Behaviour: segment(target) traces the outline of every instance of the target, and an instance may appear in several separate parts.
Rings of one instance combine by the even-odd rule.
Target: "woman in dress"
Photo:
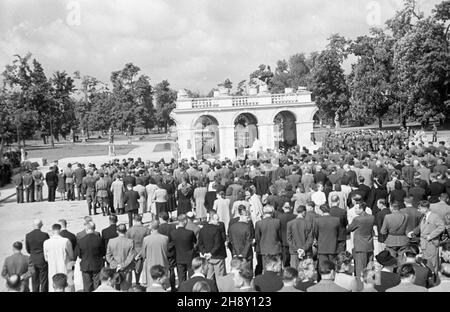
[[[202,222],[205,218],[206,220],[207,213],[205,205],[205,198],[207,191],[207,187],[206,189],[205,184],[202,180],[198,182],[198,187],[195,188],[194,191],[193,197],[195,202],[195,211],[197,218],[199,218]]]
[[[229,212],[230,200],[226,198],[225,197],[225,192],[220,190],[219,194],[214,202],[213,208],[216,212],[219,217],[219,221],[223,222],[224,223],[226,232],[228,232],[228,227],[230,220],[230,210]]]
[[[58,176],[58,183],[57,190],[59,193],[62,201],[63,200],[64,202],[65,198],[65,176],[63,171],[61,168],[60,173]]]

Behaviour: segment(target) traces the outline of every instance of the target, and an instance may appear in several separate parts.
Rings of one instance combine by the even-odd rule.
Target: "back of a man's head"
[[[43,223],[41,219],[37,219],[33,220],[33,225],[35,229],[41,229],[43,225]]]
[[[177,217],[178,223],[178,225],[181,226],[185,226],[187,223],[187,216],[185,214],[181,214]]]
[[[326,212],[327,214],[330,213],[330,206],[329,208],[328,204],[323,204],[320,206],[320,210],[325,214]]]
[[[326,260],[319,265],[319,271],[322,276],[322,277],[331,275],[335,270],[335,265],[332,261]]]
[[[126,234],[127,230],[126,224],[122,224],[124,223],[120,224],[117,227],[117,232],[120,234]]]
[[[53,288],[57,291],[64,291],[64,290],[68,285],[67,278],[66,274],[60,273],[56,273],[58,274],[53,275],[52,280],[53,284]]]
[[[250,285],[253,278],[253,271],[251,267],[247,264],[244,264],[240,267],[238,275],[239,273],[239,275],[245,283],[246,285]]]
[[[294,282],[297,277],[298,277],[298,273],[297,269],[291,267],[287,267],[283,269],[283,274],[282,278],[284,283]]]
[[[115,270],[108,267],[103,267],[100,272],[99,275],[99,279],[101,282],[105,282],[111,279],[113,279],[115,271]]]
[[[338,195],[332,195],[331,198],[331,206],[338,206],[340,201],[340,199]]]
[[[88,221],[85,225],[85,227],[86,231],[90,232],[94,232],[96,227],[94,223],[91,220],[89,223]]]
[[[109,223],[112,224],[117,224],[118,220],[118,219],[117,215],[113,214],[112,213],[109,217]]]
[[[206,263],[207,265],[206,259],[202,257],[195,257],[192,261],[192,269],[194,272],[201,273],[203,274],[206,268]]]
[[[160,223],[159,220],[154,220],[150,222],[149,229],[152,231],[157,231],[159,228]]]
[[[413,277],[415,274],[414,264],[410,263],[406,263],[408,264],[404,264],[399,268],[397,273],[400,275],[401,279],[407,279]]]
[[[143,218],[141,214],[136,214],[133,219],[134,219],[135,222],[137,222],[141,223]]]
[[[23,247],[23,246],[22,242],[18,241],[17,241],[13,243],[13,249],[18,250],[16,251],[21,251]]]
[[[160,265],[155,265],[150,268],[150,274],[151,278],[155,281],[163,277],[166,273],[166,271],[164,267]]]
[[[158,216],[159,216],[160,219],[166,222],[169,220],[169,216],[167,212],[163,211],[161,212],[160,212]]]
[[[60,232],[62,227],[61,226],[60,224],[56,223],[57,224],[53,224],[52,227],[52,231],[54,232],[58,232],[58,233]]]

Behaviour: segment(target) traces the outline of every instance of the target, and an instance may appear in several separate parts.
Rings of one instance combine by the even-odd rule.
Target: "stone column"
[[[305,146],[308,147],[313,145],[313,143],[311,140],[311,134],[313,131],[313,121],[310,121],[306,122],[297,122],[296,124],[297,140],[297,144],[300,145],[300,149],[301,148]]]
[[[223,125],[219,126],[219,135],[220,155],[220,159],[224,160],[222,159],[228,158],[232,160],[236,159],[235,152],[234,127],[233,125],[232,125]]]

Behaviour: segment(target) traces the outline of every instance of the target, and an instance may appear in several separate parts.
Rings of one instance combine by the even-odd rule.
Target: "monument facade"
[[[179,149],[181,158],[210,159],[210,158],[223,159],[227,158],[232,159],[243,158],[249,149],[251,149],[256,141],[265,151],[278,149],[298,145],[302,147],[312,145],[311,136],[313,129],[313,118],[318,109],[316,105],[311,98],[311,92],[300,86],[297,92],[287,88],[283,94],[269,94],[266,88],[260,88],[259,92],[252,88],[247,96],[231,96],[228,89],[222,88],[214,93],[214,97],[208,98],[189,98],[185,90],[179,90],[176,106],[171,116],[176,123]]]

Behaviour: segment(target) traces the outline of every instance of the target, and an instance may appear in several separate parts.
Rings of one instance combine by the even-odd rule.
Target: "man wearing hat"
[[[400,276],[393,272],[397,265],[397,259],[393,257],[389,251],[383,250],[375,257],[377,262],[383,267],[379,273],[379,281],[375,284],[374,288],[379,292],[384,292],[388,289],[400,284]]]
[[[416,276],[416,272],[414,268],[414,264],[408,263],[403,265],[398,269],[401,280],[400,284],[391,288],[387,289],[386,292],[425,292],[429,291],[424,287],[413,284]]]

